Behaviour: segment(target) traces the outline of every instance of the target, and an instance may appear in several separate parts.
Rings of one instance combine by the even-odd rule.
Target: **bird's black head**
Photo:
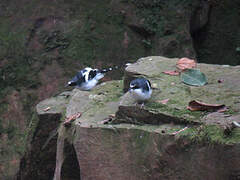
[[[147,79],[143,78],[139,78],[132,80],[130,83],[130,89],[140,89],[140,88],[144,90],[149,91],[151,87],[151,84]]]
[[[138,83],[134,82],[131,82],[130,85],[130,89],[139,89],[140,88]]]

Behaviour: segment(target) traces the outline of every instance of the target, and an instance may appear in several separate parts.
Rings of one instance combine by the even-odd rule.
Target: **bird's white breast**
[[[80,87],[78,87],[79,89],[83,90],[87,91],[85,90],[89,90],[96,86],[96,84],[99,82],[95,79],[91,79],[93,80],[90,80],[86,82],[82,83]]]
[[[132,89],[130,92],[135,100],[138,101],[144,101],[150,98],[152,93],[152,92],[151,88],[150,91],[144,91],[144,92],[140,89]]]

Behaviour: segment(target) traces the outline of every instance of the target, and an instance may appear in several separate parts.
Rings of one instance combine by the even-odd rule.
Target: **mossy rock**
[[[57,167],[64,165],[64,152],[62,143],[72,144],[76,153],[75,155],[78,160],[81,178],[88,179],[130,179],[183,179],[187,177],[194,179],[199,176],[203,179],[226,179],[237,176],[239,164],[239,153],[240,129],[231,127],[227,134],[225,127],[229,126],[234,121],[239,121],[239,105],[240,89],[238,77],[240,72],[238,67],[215,65],[198,64],[198,68],[208,77],[208,84],[201,87],[192,87],[182,83],[179,77],[166,75],[161,72],[168,70],[175,70],[178,58],[170,59],[162,57],[146,57],[139,60],[126,68],[124,80],[106,82],[98,85],[91,91],[81,91],[77,89],[67,92],[69,98],[62,97],[65,93],[41,102],[38,106],[38,112],[41,117],[45,114],[61,112],[62,120],[81,111],[82,115],[68,126],[61,125],[58,131]],[[124,92],[131,80],[141,76],[150,80],[154,88],[152,97],[145,104],[143,109],[135,105],[128,92]],[[187,109],[188,102],[195,99],[209,103],[225,104],[230,109],[225,113],[214,112],[192,112]],[[209,164],[216,172],[212,175],[208,174],[209,169],[201,164]],[[48,112],[41,111],[47,106],[57,106]],[[160,100],[169,99],[168,104],[161,104]],[[225,80],[219,84],[218,79]],[[67,170],[62,169],[63,174]]]

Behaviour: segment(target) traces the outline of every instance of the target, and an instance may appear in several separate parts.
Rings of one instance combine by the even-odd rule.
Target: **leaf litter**
[[[80,117],[81,117],[82,113],[81,112],[77,112],[79,113],[76,113],[70,116],[71,117],[66,117],[64,121],[63,125],[66,126],[70,125],[73,121]]]
[[[179,59],[176,64],[176,70],[171,70],[165,71],[162,73],[169,75],[176,76],[180,75],[181,72],[187,69],[191,69],[196,67],[197,64],[195,60],[184,57],[184,58]]]
[[[194,100],[192,101],[190,101],[188,105],[187,109],[191,111],[210,111],[225,112],[228,108],[223,104],[208,104],[200,101]]]
[[[197,65],[196,61],[195,60],[184,57],[184,58],[179,59],[176,65],[178,67],[176,68],[180,70],[180,72],[185,70],[187,69],[191,69],[196,67]]]
[[[188,69],[186,70],[181,73],[181,77],[180,77],[182,82],[188,85],[197,86],[202,86],[206,84],[207,84],[207,79],[204,73],[200,72],[200,70],[198,69]]]

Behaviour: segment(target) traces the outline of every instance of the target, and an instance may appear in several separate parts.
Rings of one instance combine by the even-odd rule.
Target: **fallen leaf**
[[[189,127],[186,127],[178,131],[171,133],[171,135],[175,135],[187,129]]]
[[[51,107],[48,107],[42,110],[45,111],[45,112],[51,109]]]
[[[182,58],[178,60],[176,64],[177,68],[181,71],[185,70],[186,69],[190,69],[195,68],[197,64],[195,60],[187,58]]]
[[[188,109],[192,111],[214,111],[223,112],[227,110],[226,106],[223,104],[209,104],[195,100],[191,101],[190,101],[187,108]]]
[[[179,75],[179,72],[175,70],[173,71],[164,71],[163,73],[168,75],[177,76]]]
[[[207,79],[205,75],[206,74],[204,74],[198,69],[188,69],[182,72],[180,77],[182,82],[183,82],[188,85],[197,86],[202,86],[206,84],[207,83]]]
[[[165,99],[160,101],[158,101],[162,104],[168,104],[166,103],[170,100],[169,99]]]
[[[71,123],[82,115],[83,114],[79,112],[77,113],[76,113],[72,115],[69,117],[65,118],[64,123],[63,122],[64,126],[70,125],[69,124]]]

